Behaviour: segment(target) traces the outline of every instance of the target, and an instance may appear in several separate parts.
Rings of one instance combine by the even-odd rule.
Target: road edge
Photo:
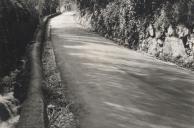
[[[45,107],[42,90],[43,79],[41,61],[41,53],[42,45],[44,38],[45,28],[49,20],[54,17],[60,14],[61,13],[57,13],[45,17],[42,22],[40,26],[41,27],[38,27],[34,35],[34,38],[31,45],[29,47],[29,52],[28,50],[29,55],[28,55],[30,63],[29,65],[30,69],[30,76],[29,87],[27,97],[23,104],[22,105],[20,118],[18,123],[16,126],[16,128],[46,128]]]

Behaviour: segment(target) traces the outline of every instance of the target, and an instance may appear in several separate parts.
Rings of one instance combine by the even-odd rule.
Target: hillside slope
[[[6,75],[10,72],[8,71],[15,69],[17,65],[17,62],[22,55],[23,55],[28,42],[32,39],[33,35],[34,32],[38,23],[38,19],[37,14],[32,11],[29,6],[22,2],[18,0],[1,0],[0,3],[0,7],[2,8],[0,11],[0,39],[0,60],[4,60],[5,61],[0,61],[0,76]]]
[[[89,22],[93,29],[94,30],[106,37],[130,48],[137,50],[144,51],[160,59],[177,63],[181,66],[189,68],[194,68],[194,62],[193,58],[194,48],[194,30],[193,32],[194,20],[193,9],[194,7],[193,0],[146,0],[142,1],[128,0],[120,0],[122,1],[112,0],[101,1],[99,0],[95,1],[91,0],[78,0],[77,3],[79,11],[79,15],[83,18],[87,19],[89,17],[91,18]]]

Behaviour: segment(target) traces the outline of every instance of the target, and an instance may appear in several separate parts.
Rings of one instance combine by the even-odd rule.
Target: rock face
[[[189,29],[187,28],[183,25],[178,25],[176,29],[176,32],[179,38],[182,38],[188,35],[189,33]]]
[[[175,32],[172,26],[170,25],[167,30],[166,36],[170,37],[174,35]]]
[[[148,41],[148,53],[154,56],[158,56],[161,48],[160,47],[157,39],[155,38],[149,38],[147,39]]]
[[[155,37],[158,39],[160,39],[162,35],[162,32],[158,30],[157,32],[156,30]]]
[[[189,30],[186,26],[182,25],[178,25],[175,27],[174,28],[171,24],[167,29],[164,36],[161,30],[157,30],[155,27],[154,29],[153,26],[149,26],[147,29],[148,37],[143,41],[142,45],[144,45],[145,46],[141,48],[145,49],[146,48],[148,50],[143,50],[154,56],[158,57],[162,59],[165,59],[170,61],[177,62],[186,67],[190,67],[192,68],[194,64],[194,35],[192,32],[191,34]],[[185,41],[185,38],[187,42],[182,42]],[[155,29],[156,29],[156,31],[154,31]]]
[[[187,44],[191,50],[193,55],[194,51],[194,33],[190,34],[190,36],[188,38]]]
[[[176,37],[166,37],[164,44],[163,51],[163,55],[165,56],[172,57],[173,61],[175,59],[181,58],[185,58],[187,56],[185,50],[183,43],[184,42],[180,39]]]

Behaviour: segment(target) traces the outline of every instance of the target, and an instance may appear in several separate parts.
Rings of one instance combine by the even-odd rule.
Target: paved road
[[[63,79],[68,86],[70,90],[73,90],[76,97],[75,102],[80,102],[83,106],[83,110],[80,114],[80,122],[81,128],[194,128],[194,73],[180,68],[174,65],[165,63],[140,53],[118,46],[111,41],[104,38],[94,33],[88,31],[81,27],[73,21],[72,13],[65,13],[51,20],[52,32],[52,39],[57,60],[57,63],[61,72]]]

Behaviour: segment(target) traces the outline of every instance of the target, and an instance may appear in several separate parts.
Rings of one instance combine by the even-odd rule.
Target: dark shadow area
[[[19,67],[20,67],[20,61],[24,55],[26,50],[27,45],[32,39],[36,28],[38,23],[38,17],[37,17],[30,12],[26,6],[20,3],[19,3],[15,5],[13,3],[15,2],[7,0],[3,0],[0,2],[0,6],[4,7],[1,9],[0,13],[1,17],[0,18],[0,65],[0,77],[6,75],[8,75],[10,71],[14,70]]]

